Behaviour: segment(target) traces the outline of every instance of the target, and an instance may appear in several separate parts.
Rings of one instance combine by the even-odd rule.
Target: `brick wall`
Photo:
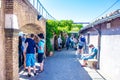
[[[9,22],[8,23],[11,23],[11,25],[9,24],[7,24],[8,28],[6,28],[5,28],[6,26],[7,21],[3,20],[3,25],[0,24],[0,27],[3,27],[0,29],[0,33],[3,33],[1,34],[0,35],[1,39],[2,39],[0,43],[4,45],[0,45],[0,48],[3,53],[0,54],[0,55],[4,56],[0,59],[3,60],[0,64],[3,64],[0,67],[0,80],[2,79],[5,80],[18,80],[19,77],[18,72],[19,68],[18,70],[18,47],[17,49],[18,45],[18,34],[20,30],[26,31],[27,29],[28,31],[25,33],[30,33],[31,31],[35,33],[39,33],[41,32],[46,33],[46,21],[45,19],[40,21],[37,20],[37,13],[33,7],[29,4],[24,2],[24,0],[2,0],[6,3],[3,4],[4,6],[3,10],[5,10],[5,13],[2,14],[3,18],[4,19],[4,17],[3,15],[10,15],[11,16],[8,18],[7,16],[8,20],[10,18],[11,18],[11,21]],[[18,25],[18,29],[15,29],[16,25]],[[29,30],[26,28],[28,27],[30,28]],[[1,13],[0,11],[0,15],[1,17]],[[12,29],[9,28],[12,27]],[[18,24],[15,23],[17,22]],[[4,27],[5,29],[5,30],[4,31]],[[13,27],[14,25],[15,27]],[[5,33],[5,37],[4,35]],[[4,48],[5,46],[5,50]],[[14,20],[15,19],[17,20]],[[5,70],[7,71],[4,71]]]
[[[6,73],[5,68],[5,58],[4,45],[5,45],[4,42],[4,32],[3,28],[4,24],[4,9],[3,5],[4,1],[3,3],[4,0],[0,0],[0,80],[5,80],[5,71]]]
[[[17,47],[18,42],[18,38],[16,34],[17,32],[18,34],[18,30],[9,29],[5,29],[5,41],[6,45],[5,43],[5,49],[6,63],[6,80],[17,80],[18,78],[18,47],[17,49],[18,45]]]
[[[36,25],[36,26],[41,28],[40,32],[41,31],[45,33],[46,29],[45,31],[46,27],[45,29],[46,25],[44,24],[46,24],[46,20],[45,19],[38,21],[37,18],[38,13],[36,11],[31,5],[32,4],[29,4],[22,1],[24,0],[15,0],[14,5],[14,14],[17,15],[18,19],[18,24],[20,28],[20,29],[25,26],[31,24]]]
[[[0,80],[5,80],[5,71],[6,73],[5,68],[5,58],[4,45],[4,33],[3,29],[0,28]]]
[[[5,3],[5,13],[12,14],[13,14],[13,0],[6,0]]]

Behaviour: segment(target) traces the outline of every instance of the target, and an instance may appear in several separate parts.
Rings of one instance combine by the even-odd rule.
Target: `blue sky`
[[[98,15],[100,15],[106,10],[115,2],[118,0],[40,0],[40,1],[48,12],[56,19],[59,20],[70,20],[70,19],[74,21],[75,22],[89,22],[93,21],[97,17],[99,17],[97,16],[102,17]],[[120,0],[119,0],[117,4],[116,2],[116,5],[115,5],[104,14],[101,16],[104,16],[109,13],[115,10],[120,9]]]

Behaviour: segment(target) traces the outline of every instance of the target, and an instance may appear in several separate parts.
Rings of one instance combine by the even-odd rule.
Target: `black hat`
[[[43,39],[44,39],[44,37],[43,33],[41,33],[37,35],[39,36],[39,37]]]

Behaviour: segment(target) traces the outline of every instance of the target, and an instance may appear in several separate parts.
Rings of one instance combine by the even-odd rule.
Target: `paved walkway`
[[[50,57],[48,57],[46,58],[44,68],[45,66],[44,71],[45,72],[40,73],[35,76],[33,76],[29,78],[26,75],[28,74],[24,71],[20,72],[20,80],[106,80],[100,76],[94,69],[91,69],[87,67],[81,67],[81,65],[75,54],[75,50],[61,50],[63,51],[55,52],[54,56]]]

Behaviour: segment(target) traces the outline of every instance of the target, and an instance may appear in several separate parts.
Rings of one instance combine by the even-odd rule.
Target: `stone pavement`
[[[20,77],[19,79],[22,80],[105,80],[101,75],[96,72],[96,70],[88,68],[89,67],[81,67],[81,65],[75,54],[75,50],[65,50],[64,48],[64,50],[56,52],[55,53],[52,57],[47,57],[45,60],[44,70],[43,72],[29,78],[26,75],[28,74],[24,71],[22,71],[19,73]],[[37,63],[36,65],[38,66]]]

